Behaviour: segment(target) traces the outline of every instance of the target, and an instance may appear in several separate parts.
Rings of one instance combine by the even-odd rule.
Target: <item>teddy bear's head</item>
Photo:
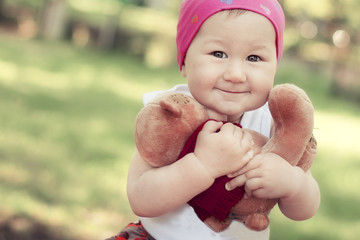
[[[195,99],[187,95],[179,93],[163,93],[154,99],[143,108],[139,113],[136,119],[134,136],[137,148],[144,160],[154,167],[158,167],[170,164],[175,161],[183,148],[186,141],[199,125],[203,123],[208,117],[207,113],[203,106],[198,103]]]

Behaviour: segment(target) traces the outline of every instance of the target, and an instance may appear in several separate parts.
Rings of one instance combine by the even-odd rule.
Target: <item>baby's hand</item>
[[[228,174],[243,167],[253,156],[251,148],[253,144],[252,138],[249,133],[245,132],[240,128],[231,123],[222,124],[221,122],[209,121],[204,126],[201,132],[199,133],[194,153],[199,160],[208,172],[214,179],[221,176]]]
[[[264,154],[260,154],[256,156],[244,167],[235,173],[227,175],[230,177],[235,177],[226,185],[226,189],[230,191],[245,184],[245,197],[249,198],[252,196],[259,198],[268,198],[266,199],[280,198],[291,194],[295,190],[297,185],[299,185],[297,181],[299,178],[295,177],[298,175],[296,169],[285,160],[276,154],[270,153],[266,153]]]

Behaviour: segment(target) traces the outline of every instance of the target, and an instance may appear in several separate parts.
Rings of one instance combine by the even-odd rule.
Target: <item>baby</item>
[[[261,154],[254,157],[251,151],[252,139],[231,123],[240,123],[243,127],[257,131],[266,136],[271,136],[272,120],[267,103],[268,95],[273,86],[276,72],[283,49],[283,35],[285,20],[281,7],[276,0],[184,0],[181,7],[177,33],[178,61],[181,73],[187,79],[187,85],[179,85],[167,91],[184,92],[192,96],[205,107],[211,119],[218,120],[207,122],[198,137],[194,153],[190,153],[169,166],[154,168],[147,164],[136,150],[129,168],[128,183],[128,198],[134,213],[140,216],[140,221],[129,225],[114,239],[136,239],[180,240],[189,239],[199,240],[226,239],[269,239],[269,228],[260,232],[252,231],[246,228],[242,222],[234,221],[225,231],[218,233],[214,232],[201,221],[187,202],[195,196],[210,187],[216,178],[225,175],[233,178],[225,187],[230,191],[245,184],[246,197],[253,196],[260,198],[279,198],[279,207],[283,214],[292,220],[304,220],[313,216],[319,207],[320,197],[318,185],[310,173],[293,166],[276,154]],[[145,104],[159,92],[144,94]]]

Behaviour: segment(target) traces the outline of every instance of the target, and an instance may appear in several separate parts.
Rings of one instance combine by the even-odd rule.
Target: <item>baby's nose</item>
[[[246,70],[244,64],[243,64],[239,61],[229,61],[225,72],[224,73],[224,78],[226,81],[230,81],[235,83],[242,82],[246,81]]]

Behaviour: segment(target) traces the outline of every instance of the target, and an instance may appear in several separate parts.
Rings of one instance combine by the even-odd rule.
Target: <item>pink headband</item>
[[[265,16],[273,25],[276,32],[277,59],[280,60],[283,49],[283,33],[285,25],[285,17],[281,7],[277,0],[183,0],[180,11],[180,14],[177,29],[177,61],[181,70],[184,59],[191,42],[202,25],[209,17],[220,11],[234,9],[242,9],[254,12]]]

